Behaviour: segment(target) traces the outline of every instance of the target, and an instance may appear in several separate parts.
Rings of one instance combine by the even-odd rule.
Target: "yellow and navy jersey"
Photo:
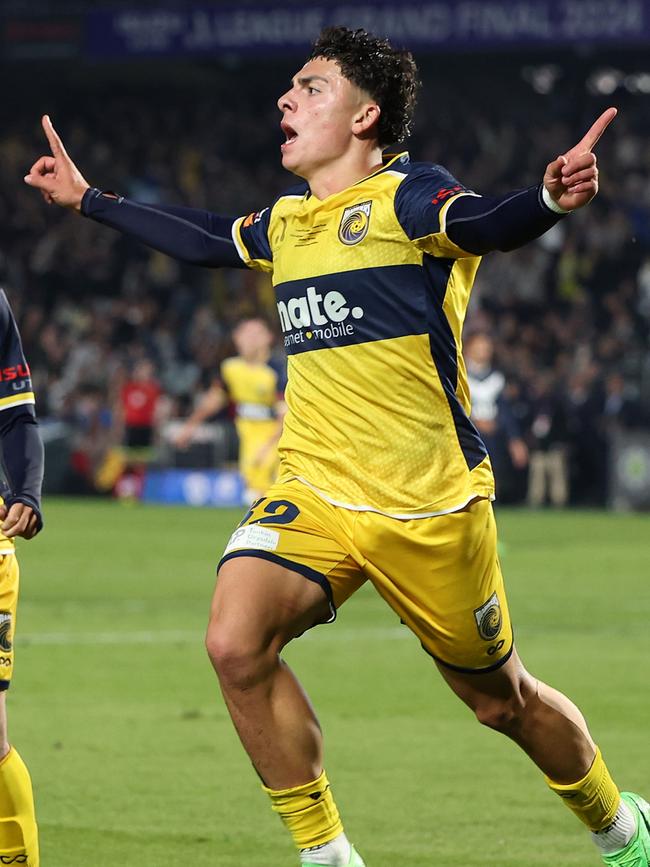
[[[222,362],[220,370],[220,380],[235,408],[235,418],[237,422],[267,422],[276,420],[276,409],[278,402],[283,399],[284,383],[284,376],[279,366],[272,359],[267,362],[251,363],[236,355],[226,359]]]
[[[469,417],[470,407],[461,336],[464,318],[480,257],[462,250],[447,237],[445,219],[449,204],[459,196],[474,195],[438,165],[411,162],[406,152],[390,159],[376,172],[344,190],[319,201],[304,183],[281,195],[270,208],[234,221],[233,238],[245,265],[271,273],[288,361],[287,414],[279,447],[281,458],[280,479],[299,478],[336,505],[402,517],[437,514],[459,509],[475,496],[493,497],[494,481],[486,449]]]

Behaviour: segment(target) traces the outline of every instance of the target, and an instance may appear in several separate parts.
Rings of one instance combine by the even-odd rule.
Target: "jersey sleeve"
[[[22,344],[17,325],[4,291],[0,290],[0,412],[19,406],[33,406],[35,402],[30,370],[24,355]]]
[[[232,229],[232,236],[237,250],[242,260],[247,267],[269,273],[273,271],[272,254],[269,238],[269,227],[272,208],[268,207],[235,220]]]
[[[154,205],[137,202],[107,191],[89,188],[84,195],[81,206],[82,215],[115,229],[149,246],[175,258],[190,264],[208,267],[245,267],[232,238],[233,218],[198,209],[165,205]]]
[[[447,258],[460,258],[476,255],[461,248],[447,236],[446,217],[450,204],[462,196],[472,196],[476,195],[457,180],[443,166],[423,164],[412,170],[397,189],[395,197],[395,211],[398,220],[409,239],[421,250],[432,255]]]
[[[40,501],[43,476],[44,452],[35,414],[34,406],[35,402],[30,373],[24,354],[18,328],[4,291],[0,290],[0,450],[4,472],[9,489],[3,496],[5,506],[10,507],[16,502],[25,503],[33,509],[37,517],[37,530],[41,529],[43,523],[40,508]]]

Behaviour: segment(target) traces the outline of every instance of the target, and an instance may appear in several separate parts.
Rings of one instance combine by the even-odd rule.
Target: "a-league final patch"
[[[278,546],[280,538],[279,532],[256,524],[251,524],[237,528],[232,534],[224,552],[224,556],[232,550],[241,548],[271,551],[276,550]]]
[[[503,622],[503,618],[499,600],[496,591],[488,600],[488,601],[474,611],[477,627],[480,637],[486,641],[492,641],[499,634]]]

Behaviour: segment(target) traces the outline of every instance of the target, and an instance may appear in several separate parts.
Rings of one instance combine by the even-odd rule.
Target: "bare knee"
[[[475,714],[481,724],[514,738],[523,727],[530,714],[535,712],[535,703],[537,699],[537,682],[524,668],[517,656],[514,652],[512,656],[499,670],[483,675],[457,674],[441,669],[444,677],[455,692]]]
[[[537,688],[537,681],[526,672],[522,665],[517,665],[515,676],[504,678],[493,691],[478,693],[470,704],[481,724],[516,739],[518,734],[535,715],[538,701]]]
[[[210,621],[206,637],[206,647],[209,658],[224,688],[247,689],[264,679],[270,670],[279,663],[279,648],[276,642],[240,632],[228,624],[223,624],[218,621]]]
[[[482,725],[507,735],[513,735],[519,728],[526,711],[527,699],[522,691],[517,691],[506,697],[481,696],[473,708],[477,719]]]

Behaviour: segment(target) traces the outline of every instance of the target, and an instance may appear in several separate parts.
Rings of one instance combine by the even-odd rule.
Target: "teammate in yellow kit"
[[[43,473],[43,449],[35,418],[33,393],[29,368],[24,357],[18,329],[4,291],[0,291],[0,439],[5,477],[0,492],[0,647],[0,864],[21,864],[38,867],[39,861],[38,837],[30,775],[18,752],[8,741],[6,697],[12,678],[14,662],[14,636],[19,584],[19,572],[14,542],[16,536],[32,539],[41,528],[40,498]]]
[[[284,415],[284,371],[271,356],[272,332],[262,319],[252,318],[238,324],[231,335],[238,355],[222,361],[219,377],[203,395],[176,437],[176,443],[179,448],[186,448],[192,440],[197,426],[232,402],[235,409],[235,423],[239,441],[239,469],[245,485],[245,496],[248,503],[258,498],[269,488],[277,476],[278,460],[277,446],[282,430],[282,419]]]
[[[253,267],[272,272],[289,365],[279,481],[255,504],[231,537],[220,566],[206,643],[234,724],[276,810],[292,834],[303,865],[364,865],[346,837],[323,767],[321,732],[310,703],[280,654],[287,642],[313,625],[334,618],[336,608],[364,581],[369,579],[421,641],[450,687],[474,710],[479,721],[509,736],[531,757],[553,789],[591,831],[606,863],[626,867],[650,865],[650,814],[643,799],[618,792],[578,710],[565,696],[528,674],[515,650],[496,549],[492,474],[486,450],[471,420],[461,340],[463,318],[481,254],[515,248],[542,234],[567,213],[588,204],[598,190],[594,146],[617,112],[606,110],[579,143],[549,163],[540,185],[495,197],[476,195],[440,166],[411,162],[407,153],[383,156],[384,147],[408,134],[418,79],[411,56],[364,32],[335,28],[324,32],[278,104],[282,115],[284,167],[304,179],[265,209],[238,220],[184,208],[142,205],[89,186],[67,155],[47,117],[43,123],[53,154],[37,160],[26,179],[50,200],[119,229],[185,261],[211,266]]]

